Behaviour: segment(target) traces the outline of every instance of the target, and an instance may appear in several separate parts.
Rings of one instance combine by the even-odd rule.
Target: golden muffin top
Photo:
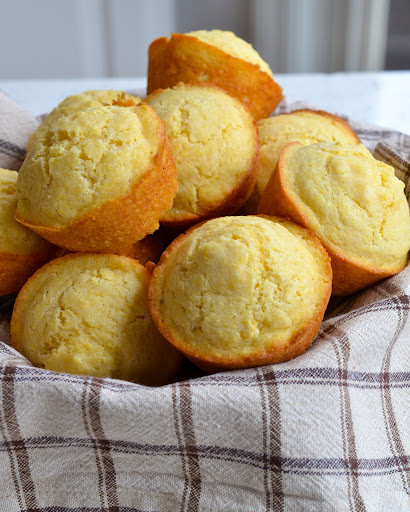
[[[17,210],[19,218],[28,219],[33,224],[58,227],[66,225],[108,201],[122,197],[127,194],[140,177],[149,169],[162,141],[162,123],[151,107],[143,103],[131,107],[113,106],[92,108],[59,118],[37,142],[27,156],[21,168],[17,183],[18,205]]]
[[[330,287],[329,264],[328,257],[320,243],[304,228],[284,219],[252,216],[242,216],[213,219],[192,230],[189,235],[163,256],[154,274],[152,285],[155,289],[154,300],[157,317],[164,319],[171,340],[184,339],[193,352],[219,357],[229,356],[234,359],[261,353],[273,346],[285,344],[306,325],[323,305],[324,297]]]
[[[239,58],[257,66],[271,77],[274,77],[269,66],[260,56],[257,51],[253,48],[251,44],[236,36],[233,32],[214,29],[209,31],[204,30],[192,31],[185,34],[189,36],[195,37],[204,42],[214,46],[235,57]]]
[[[286,154],[281,167],[284,188],[289,196],[308,219],[308,225],[324,243],[329,244],[332,249],[358,261],[386,268],[406,259],[410,244],[410,223],[409,206],[404,193],[404,184],[396,176],[392,167],[375,159],[363,145],[343,145],[328,143],[320,143],[309,146],[293,145],[285,149]]]
[[[230,96],[223,90],[211,85],[193,85],[181,83],[174,87],[155,92],[146,99],[165,123],[166,131],[175,157],[178,179],[178,191],[171,210],[166,214],[167,219],[200,216],[223,201],[241,181],[251,168],[258,150],[258,135],[253,119],[238,100]]]
[[[105,105],[110,105],[117,99],[119,95],[125,94],[125,98],[132,100],[136,103],[138,103],[142,100],[139,97],[128,94],[121,91],[109,90],[89,90],[78,94],[69,96],[59,103],[37,128],[29,138],[27,149],[29,151],[37,140],[45,134],[50,126],[60,117],[70,115],[82,110],[89,108],[97,107]]]
[[[17,204],[16,185],[18,173],[12,170],[0,169],[0,252],[12,254],[25,255],[33,253],[42,250],[51,244],[32,231],[17,222],[14,218],[14,212]]]
[[[259,173],[256,184],[257,191],[260,197],[265,189],[271,175],[276,166],[279,154],[285,145],[291,142],[299,142],[304,145],[308,145],[326,141],[347,144],[354,144],[359,142],[357,136],[345,121],[336,116],[319,111],[300,110],[287,114],[278,115],[260,120],[258,124],[260,139],[260,164]]]
[[[12,319],[12,345],[35,365],[51,370],[79,374],[141,381],[145,383],[158,382],[164,378],[160,373],[162,368],[164,375],[169,374],[170,366],[177,366],[180,357],[174,348],[165,341],[157,330],[149,314],[147,291],[149,280],[149,273],[133,259],[112,255],[77,253],[58,258],[40,269],[24,286],[18,297]]]

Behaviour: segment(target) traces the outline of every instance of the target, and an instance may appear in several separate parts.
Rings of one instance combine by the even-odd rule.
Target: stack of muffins
[[[145,100],[117,91],[89,91],[67,98],[54,110],[30,138],[27,156],[19,173],[0,170],[0,216],[4,227],[0,233],[0,294],[18,293],[11,321],[11,344],[35,365],[49,370],[130,380],[146,385],[162,385],[175,378],[184,355],[206,372],[283,362],[301,354],[310,346],[319,329],[331,294],[350,294],[405,268],[410,242],[410,215],[402,184],[395,176],[392,168],[374,159],[344,120],[325,112],[304,110],[268,118],[283,97],[269,67],[249,44],[227,31],[198,31],[155,40],[149,48],[148,95]]]

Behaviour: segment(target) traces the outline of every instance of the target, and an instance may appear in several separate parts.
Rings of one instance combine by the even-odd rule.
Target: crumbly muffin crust
[[[304,145],[308,145],[326,141],[347,144],[354,144],[360,142],[356,134],[344,120],[337,116],[323,111],[316,111],[304,109],[259,120],[258,125],[260,139],[259,172],[254,190],[248,201],[249,205],[249,213],[256,214],[257,207],[271,175],[276,166],[280,151],[290,142],[299,142]]]
[[[157,229],[162,212],[170,208],[177,189],[177,179],[174,159],[166,134],[164,124],[149,105],[142,103],[137,106],[114,106],[93,108],[60,118],[34,146],[23,163],[17,182],[18,201],[16,213],[16,219],[54,243],[67,249],[103,252],[115,252],[141,239]]]
[[[188,225],[208,217],[233,213],[241,206],[250,193],[256,178],[258,167],[258,135],[256,125],[254,121],[238,100],[229,96],[226,92],[214,86],[201,84],[191,85],[182,83],[170,89],[160,90],[147,97],[146,100],[164,121],[167,133],[175,158],[178,176],[178,191],[173,203],[172,209],[163,215],[161,222],[171,225],[183,224]]]
[[[238,368],[284,361],[305,351],[312,341],[318,329],[330,295],[331,273],[328,256],[316,238],[303,228],[283,219],[250,216],[246,217],[227,217],[211,220],[193,228],[175,240],[162,256],[159,264],[154,271],[149,293],[151,314],[164,336],[188,357],[204,369]]]
[[[142,100],[138,97],[121,91],[111,90],[89,90],[78,94],[69,96],[57,105],[44,120],[32,134],[29,138],[26,151],[30,151],[36,141],[45,134],[52,125],[61,117],[74,114],[79,111],[89,108],[99,107],[105,105],[111,105],[120,95],[124,95],[125,99],[131,100],[137,104]]]
[[[148,168],[153,154],[157,152],[161,142],[157,125],[150,122],[152,113],[146,108],[132,107],[128,108],[113,106],[109,107],[99,107],[63,117],[49,129],[46,136],[39,140],[22,165],[18,180],[18,212],[25,218],[30,218],[33,223],[58,226],[67,224],[106,202],[123,196]]]
[[[78,253],[67,255],[52,261],[37,272],[25,285],[18,296],[11,321],[11,337],[13,346],[35,365],[46,369],[77,374],[137,381],[143,384],[165,384],[177,370],[181,361],[181,356],[158,332],[149,314],[147,292],[150,277],[145,268],[132,259],[121,256]]]
[[[314,231],[331,255],[334,275],[333,292],[337,294],[352,293],[384,277],[397,273],[405,266],[410,245],[410,223],[409,206],[404,194],[404,184],[395,176],[394,169],[383,162],[377,161],[363,145],[345,145],[322,143],[306,146],[296,143],[291,143],[285,147],[280,155],[278,165],[268,184],[258,209],[259,213],[286,216]]]
[[[269,67],[249,44],[229,32],[217,31],[198,31],[185,34],[171,34],[170,38],[162,37],[152,42],[149,48],[148,77],[148,95],[159,88],[169,88],[181,82],[187,83],[206,82],[212,83],[224,89],[231,95],[238,98],[256,120],[269,116],[282,99],[282,90],[272,77]]]

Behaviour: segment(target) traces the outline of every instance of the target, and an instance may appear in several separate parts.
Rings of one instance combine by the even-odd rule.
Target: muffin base
[[[57,256],[59,249],[58,247],[51,247],[35,253],[24,255],[4,253],[0,253],[0,296],[18,292],[34,272],[50,260]]]
[[[149,48],[148,83],[147,93],[149,94],[159,88],[166,88],[174,86],[179,82],[191,83],[200,81],[214,83],[242,102],[256,120],[269,116],[283,98],[281,87],[266,73],[261,70],[258,66],[233,56],[214,46],[204,42],[195,37],[182,34],[172,34],[170,38],[163,37],[155,40]]]
[[[165,133],[165,127],[162,126],[164,144],[154,157],[152,165],[134,185],[127,196],[107,202],[89,213],[85,216],[65,226],[57,227],[51,227],[33,224],[16,213],[15,217],[17,221],[39,234],[52,243],[71,251],[88,251],[106,253],[115,253],[122,249],[152,233],[159,227],[159,219],[164,211],[170,209],[177,190],[177,176],[174,158],[171,147]]]
[[[53,371],[60,371],[80,375],[89,375],[101,378],[114,378],[136,382],[143,385],[156,386],[168,384],[175,377],[182,363],[182,355],[172,347],[157,333],[153,349],[148,345],[135,344],[135,350],[142,350],[142,359],[135,365],[129,366],[124,372],[124,368],[116,362],[108,367],[110,371],[108,375],[99,368],[94,372],[85,371],[87,366],[77,371],[70,369],[64,357],[59,362],[59,369],[50,368],[39,360],[31,357],[24,342],[24,325],[28,321],[25,313],[35,302],[36,294],[33,301],[33,289],[36,290],[38,280],[42,282],[52,274],[59,275],[62,268],[62,264],[82,258],[105,257],[120,265],[133,268],[142,274],[149,280],[150,272],[133,259],[123,256],[109,254],[105,256],[91,253],[71,253],[62,257],[55,259],[42,267],[26,282],[17,297],[10,323],[11,345],[26,357],[36,366]],[[86,322],[79,321],[79,340],[84,332],[93,332],[93,327]],[[60,343],[58,336],[56,341],[55,332],[46,332],[46,346]],[[143,312],[135,311],[135,315],[141,314],[145,316],[135,316],[136,319],[146,317],[150,322],[150,329],[156,329],[150,318],[147,308],[143,308]],[[42,356],[31,335],[25,340],[30,339],[29,345],[34,350],[36,357]],[[122,349],[114,344],[113,349],[120,357]],[[106,346],[107,356],[111,354],[105,337],[102,344]],[[73,354],[81,354],[76,347],[74,342]],[[60,328],[61,332],[66,328],[64,323]],[[165,362],[164,366],[159,366],[161,360]],[[94,334],[98,338],[98,329]],[[94,342],[96,347],[101,342]],[[143,286],[146,295],[148,290]],[[150,367],[154,361],[154,368]],[[93,343],[89,349],[92,350]],[[103,301],[103,296],[99,300]]]
[[[293,335],[292,339],[277,339],[274,344],[263,351],[254,354],[235,356],[226,355],[222,357],[213,355],[196,349],[186,340],[176,335],[174,331],[170,329],[158,306],[161,302],[161,293],[159,288],[156,284],[158,277],[162,271],[161,267],[187,237],[195,230],[207,221],[194,226],[175,239],[162,254],[159,264],[153,271],[151,282],[148,295],[151,315],[159,330],[165,338],[197,366],[207,372],[214,372],[232,369],[248,368],[284,362],[304,353],[310,346],[320,327],[331,294],[332,272],[329,258],[321,243],[314,234],[308,231],[309,237],[323,257],[323,266],[326,277],[326,289],[324,293],[323,300],[305,326]],[[272,220],[284,220],[273,217]],[[268,218],[265,214],[259,216]]]

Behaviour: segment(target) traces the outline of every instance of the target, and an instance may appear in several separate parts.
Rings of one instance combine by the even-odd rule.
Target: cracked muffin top
[[[276,166],[279,154],[286,144],[297,141],[305,145],[309,145],[326,141],[347,144],[354,144],[360,142],[356,134],[344,120],[337,116],[323,111],[301,110],[279,115],[260,120],[258,124],[260,139],[260,167],[255,189],[259,201],[265,189],[270,177]]]
[[[311,343],[318,329],[330,295],[331,277],[329,258],[318,240],[307,230],[285,219],[251,216],[213,219],[193,228],[176,239],[165,252],[154,272],[150,288],[150,308],[153,318],[163,335],[189,358],[204,369],[238,368],[283,361],[302,353]]]
[[[213,216],[232,214],[242,205],[250,193],[256,179],[258,151],[259,144],[256,123],[238,100],[228,95],[225,91],[209,84],[190,85],[181,83],[172,88],[157,91],[146,98],[146,102],[151,105],[164,122],[167,134],[175,157],[178,179],[178,191],[171,210],[162,216],[161,223],[188,225]]]
[[[30,151],[36,141],[46,133],[50,126],[56,122],[60,117],[70,115],[82,110],[89,108],[98,107],[106,105],[111,105],[121,94],[126,99],[138,103],[142,100],[140,98],[121,91],[111,90],[89,90],[78,94],[69,96],[57,105],[30,136],[27,145],[27,151]]]
[[[167,137],[164,123],[151,107],[143,102],[137,105],[125,98],[119,98],[116,105],[91,108],[58,119],[35,144],[24,161],[17,180],[17,191],[18,201],[14,218],[56,245],[74,251],[117,253],[157,230],[162,213],[171,207],[177,188],[177,174],[173,153]]]
[[[34,146],[27,156],[21,168],[17,183],[18,202],[17,215],[23,219],[28,219],[33,224],[60,226],[66,225],[108,201],[125,196],[141,176],[149,169],[162,141],[159,127],[160,121],[149,106],[141,104],[135,107],[105,106],[85,110],[60,118]]]
[[[312,230],[319,238],[332,258],[334,294],[352,293],[384,277],[397,273],[405,266],[410,243],[410,223],[409,206],[404,193],[404,183],[397,178],[392,167],[375,159],[362,144],[352,145],[323,142],[309,146],[293,143],[286,146],[280,154],[277,167],[269,182],[259,205],[258,213],[286,216]]]
[[[334,247],[342,248],[344,254],[379,266],[395,264],[398,259],[403,259],[409,250],[410,236],[409,208],[404,193],[404,183],[397,178],[392,167],[375,159],[363,145],[343,145],[328,143],[320,143],[308,146],[293,145],[288,148],[282,171],[288,193],[298,204],[300,209],[309,220],[309,226],[319,237]]]
[[[177,370],[181,361],[181,356],[159,333],[150,317],[147,292],[150,277],[146,269],[134,260],[123,256],[77,253],[58,258],[43,267],[30,278],[18,295],[11,322],[11,337],[13,346],[35,365],[46,369],[76,374],[115,378],[136,381],[143,384],[165,384]]]

